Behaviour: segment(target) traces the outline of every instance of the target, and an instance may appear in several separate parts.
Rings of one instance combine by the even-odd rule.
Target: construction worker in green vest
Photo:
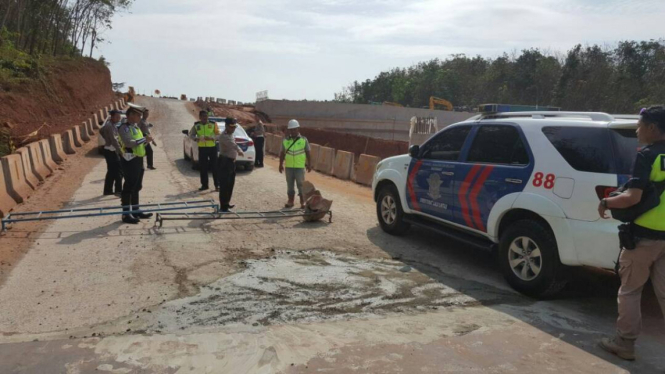
[[[633,207],[642,201],[643,194],[650,193],[659,194],[660,204],[638,216],[630,225],[630,234],[633,240],[623,248],[619,259],[619,273],[621,280],[621,286],[618,292],[618,317],[615,337],[603,339],[599,344],[602,348],[626,360],[635,360],[635,341],[640,333],[642,323],[641,312],[641,299],[643,288],[650,278],[663,313],[665,315],[665,192],[662,192],[662,184],[665,180],[665,106],[655,106],[641,110],[637,131],[638,143],[647,145],[639,151],[634,162],[632,176],[627,185],[626,191],[616,196],[602,199],[598,207],[598,212],[602,218],[610,218],[604,213],[609,209],[623,209]]]
[[[121,204],[123,208],[122,222],[133,224],[139,223],[141,219],[146,219],[151,217],[153,213],[144,213],[140,211],[139,193],[142,188],[142,182],[144,173],[143,162],[143,158],[146,154],[145,145],[153,140],[150,135],[144,136],[139,127],[139,123],[141,119],[143,108],[135,105],[130,104],[130,108],[126,112],[126,121],[121,124],[118,130],[118,138],[121,168],[125,179],[121,194]],[[134,214],[127,212],[134,211]]]
[[[291,209],[294,205],[295,191],[294,184],[296,185],[300,199],[301,210],[305,208],[305,204],[302,192],[302,185],[305,179],[305,171],[311,172],[311,165],[310,146],[308,140],[299,133],[300,124],[297,120],[293,119],[289,121],[287,128],[287,136],[282,143],[279,159],[279,173],[285,173],[287,184],[287,191],[288,201],[284,206]]]
[[[212,168],[214,186],[216,191],[219,189],[217,164],[218,160],[218,152],[216,138],[221,132],[216,122],[209,121],[208,112],[203,110],[199,114],[200,121],[196,122],[190,131],[189,136],[198,143],[198,149],[200,176],[201,188],[200,186],[199,191],[209,190],[209,182],[208,171]]]

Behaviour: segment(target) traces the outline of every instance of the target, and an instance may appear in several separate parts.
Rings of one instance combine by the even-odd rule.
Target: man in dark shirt
[[[662,310],[665,315],[665,192],[660,197],[660,205],[641,215],[631,225],[637,245],[634,250],[623,250],[619,259],[621,284],[618,294],[618,307],[619,313],[616,336],[610,339],[603,339],[600,344],[602,348],[626,360],[635,360],[634,343],[641,331],[641,312],[640,308],[642,289],[650,277]],[[647,145],[638,152],[633,168],[633,175],[626,191],[618,196],[602,199],[598,209],[601,218],[608,218],[605,213],[607,209],[620,209],[632,207],[640,202],[644,191],[652,182],[665,182],[665,107],[658,106],[642,110],[637,130],[637,136],[640,143]]]

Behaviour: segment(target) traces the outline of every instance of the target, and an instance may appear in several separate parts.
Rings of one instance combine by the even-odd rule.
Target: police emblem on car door
[[[441,177],[438,173],[434,173],[432,174],[431,174],[427,181],[429,186],[429,190],[427,194],[430,198],[436,200],[440,198],[441,196],[440,191],[440,187],[442,183]]]

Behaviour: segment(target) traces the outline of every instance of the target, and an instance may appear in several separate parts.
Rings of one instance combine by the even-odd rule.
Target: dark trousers
[[[144,173],[143,162],[143,157],[136,157],[129,161],[128,161],[121,157],[121,163],[125,181],[123,187],[121,195],[121,202],[122,206],[132,206],[132,210],[138,210],[139,200],[139,193],[142,188],[142,182]],[[128,208],[123,208],[124,211],[128,211]]]
[[[118,155],[115,151],[111,151],[107,149],[104,149],[104,156],[106,161],[107,167],[107,171],[104,184],[104,188],[103,193],[106,194],[120,193],[122,189],[122,174],[121,170],[120,159]]]
[[[200,171],[201,187],[209,187],[209,180],[208,171],[212,168],[213,176],[213,182],[215,187],[219,186],[218,181],[218,172],[216,166],[218,162],[217,149],[216,147],[199,147],[199,163]]]
[[[146,144],[145,148],[146,152],[147,166],[149,167],[153,167],[153,150],[151,146],[151,144]]]
[[[258,137],[254,139],[255,143],[256,156],[255,165],[256,166],[263,166],[264,158],[264,148],[265,138],[263,137]]]
[[[223,210],[228,210],[232,196],[235,182],[236,170],[235,160],[233,159],[221,156],[218,161],[220,189],[219,191],[220,203],[220,208]]]

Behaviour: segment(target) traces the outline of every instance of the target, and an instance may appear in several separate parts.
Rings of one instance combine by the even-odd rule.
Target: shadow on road
[[[413,228],[403,237],[389,236],[377,226],[367,230],[367,239],[395,259],[401,261],[433,279],[476,299],[483,305],[511,316],[602,359],[635,373],[662,373],[665,368],[665,342],[662,315],[653,291],[649,286],[645,291],[643,301],[644,333],[637,344],[638,361],[633,363],[624,361],[602,351],[596,344],[602,336],[613,334],[617,309],[616,298],[619,283],[617,277],[611,272],[583,267],[567,268],[571,279],[568,285],[555,299],[544,301],[535,300],[511,290],[501,275],[493,253],[467,247],[463,244],[427,231]]]

